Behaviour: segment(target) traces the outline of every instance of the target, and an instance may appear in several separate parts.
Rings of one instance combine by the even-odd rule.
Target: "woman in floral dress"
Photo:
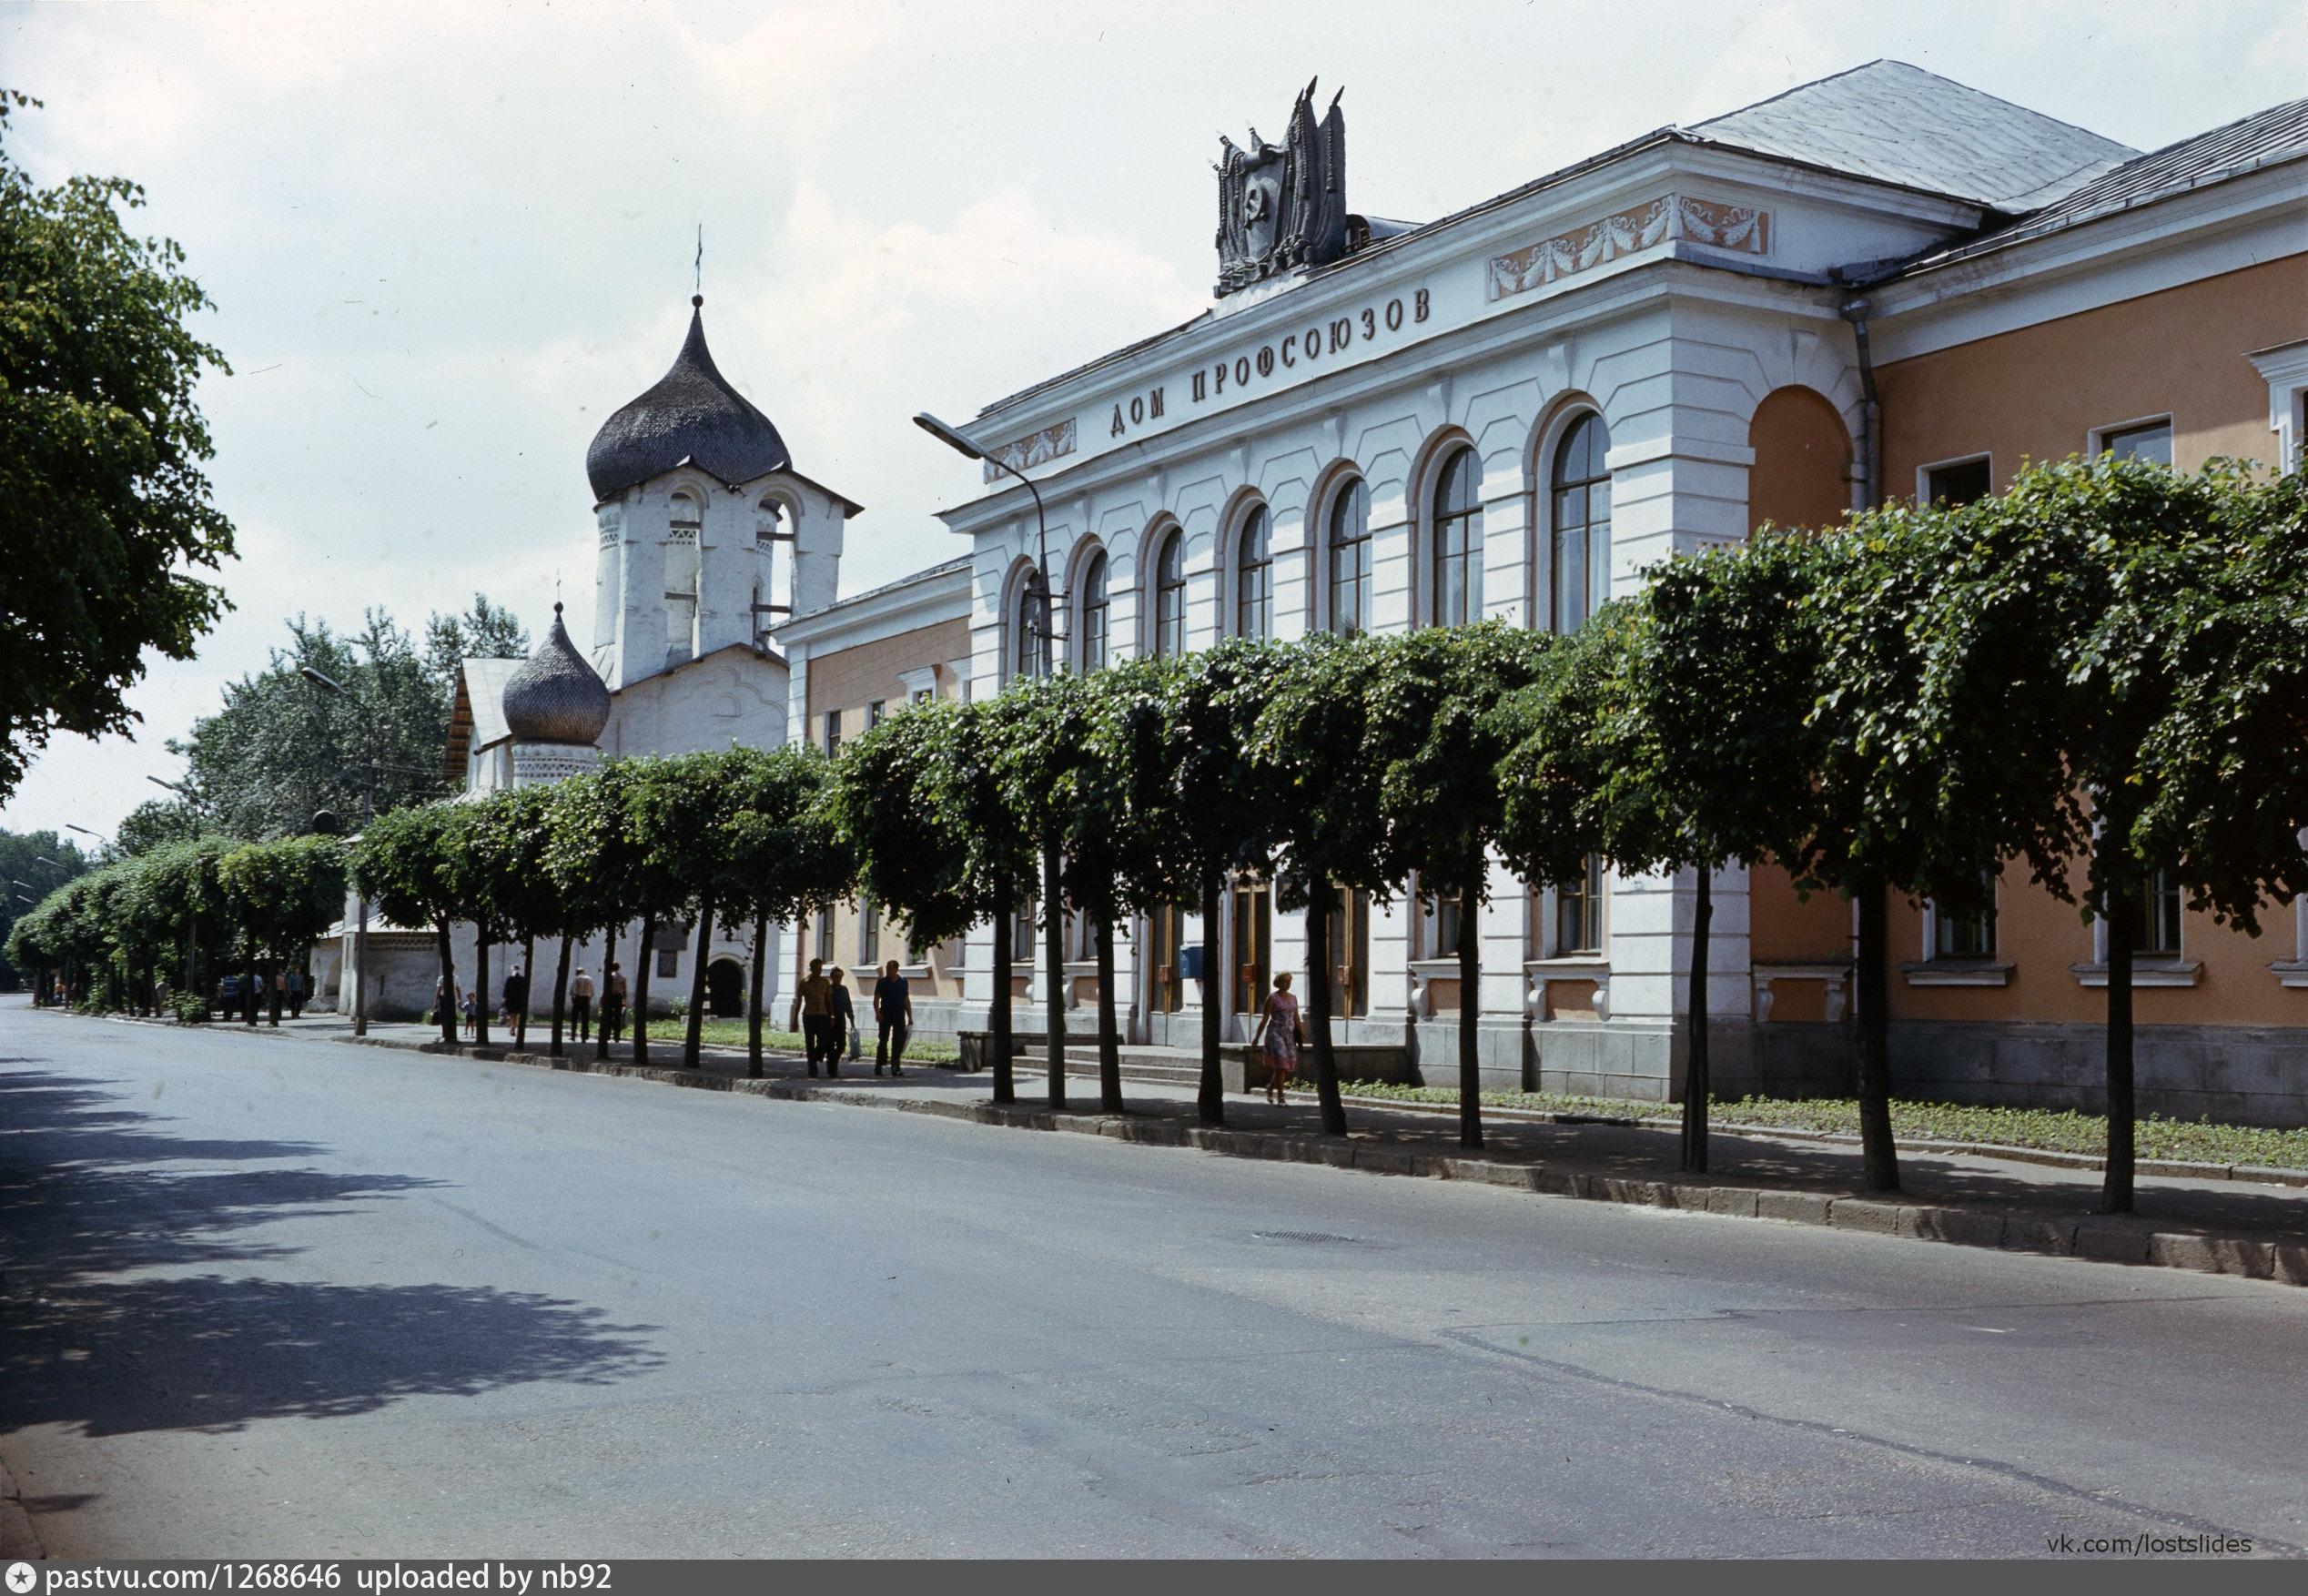
[[[1263,1057],[1268,1068],[1268,1101],[1278,1105],[1285,1102],[1284,1090],[1297,1065],[1301,1034],[1299,1005],[1290,989],[1292,977],[1288,972],[1276,975],[1275,987],[1263,1006],[1252,1045],[1263,1044]]]

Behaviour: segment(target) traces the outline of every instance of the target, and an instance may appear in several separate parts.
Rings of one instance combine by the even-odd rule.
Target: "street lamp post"
[[[373,725],[368,705],[330,677],[309,665],[301,669],[301,675],[327,692],[354,702],[362,718],[364,747],[368,759],[363,768],[363,829],[373,820],[373,793],[376,773]],[[365,891],[357,891],[358,904],[353,960],[353,1017],[355,1036],[365,1036],[369,1031],[366,1002],[366,944],[369,913]]]
[[[1038,488],[1022,471],[978,447],[956,429],[924,411],[913,418],[917,426],[967,458],[982,461],[1011,476],[1026,487],[1037,509],[1039,559],[1027,579],[1026,599],[1034,614],[1038,635],[1038,674],[1046,678],[1055,674],[1051,581],[1049,574],[1046,510]],[[1048,966],[1046,1002],[1046,1046],[1049,1103],[1054,1109],[1065,1106],[1067,1094],[1066,1078],[1063,977],[1063,931],[1059,898],[1060,862],[1056,840],[1047,842],[1043,853],[1046,963]],[[1006,942],[1012,933],[1007,923],[996,934]],[[997,1039],[997,1051],[1007,1048],[1007,1037]],[[1021,670],[1026,667],[1025,651],[1020,651]]]

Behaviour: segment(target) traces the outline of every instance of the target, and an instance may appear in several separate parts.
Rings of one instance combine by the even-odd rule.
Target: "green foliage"
[[[1499,771],[1504,795],[1495,843],[1508,868],[1528,881],[1575,879],[1589,855],[1654,857],[1670,849],[1678,830],[1655,793],[1625,763],[1629,737],[1628,662],[1637,631],[1635,611],[1623,600],[1604,606],[1546,656],[1534,682],[1502,702],[1495,712],[1507,750]]]
[[[844,748],[836,779],[826,785],[826,813],[856,865],[859,888],[906,924],[912,953],[961,934],[1004,911],[994,900],[994,882],[987,872],[990,851],[975,844],[974,822],[998,810],[998,792],[982,746],[987,719],[974,706],[936,702],[894,714]]]
[[[2187,699],[2170,629],[2194,591],[2220,589],[2241,475],[2228,465],[2188,476],[2146,460],[2106,459],[2040,468],[2022,474],[2009,491],[1957,511],[1938,548],[1924,628],[1929,653],[1917,735],[1907,754],[1936,773],[1938,832],[1978,835],[1989,856],[2025,858],[2038,884],[2071,902],[2070,865],[2087,858],[2091,904],[2113,881],[2129,892],[2161,867],[2177,866],[2203,898],[2252,931],[2265,874],[2233,871],[2232,859],[2173,860],[2156,857],[2140,820],[2158,802],[2161,773],[2148,756],[2160,727]],[[2296,844],[2286,861],[2270,861],[2302,884]]]
[[[471,609],[463,616],[431,615],[426,627],[423,658],[425,668],[444,705],[452,693],[461,662],[469,658],[523,658],[531,652],[530,637],[512,612],[476,592]]]
[[[227,687],[221,711],[196,722],[190,738],[168,745],[188,760],[188,781],[212,825],[235,834],[260,838],[302,833],[321,808],[339,813],[348,831],[358,826],[373,758],[376,809],[380,813],[442,795],[450,692],[383,610],[371,608],[359,634],[340,638],[323,621],[309,621],[302,614],[288,621],[289,645],[273,652],[268,668]],[[309,667],[345,687],[345,696],[331,693],[300,674]]]
[[[738,747],[716,756],[721,804],[713,822],[711,884],[724,924],[736,932],[764,914],[773,923],[796,921],[849,895],[856,877],[856,856],[834,808],[833,765],[808,744],[789,744],[769,752]]]
[[[1367,748],[1384,763],[1379,800],[1385,819],[1390,874],[1399,880],[1415,871],[1423,895],[1468,894],[1474,903],[1488,899],[1486,849],[1501,830],[1508,796],[1499,779],[1500,763],[1521,741],[1515,722],[1494,712],[1503,700],[1537,682],[1552,637],[1488,621],[1463,627],[1425,629],[1383,641],[1363,690]]]
[[[1382,727],[1374,727],[1370,711],[1389,645],[1365,635],[1349,639],[1317,633],[1287,647],[1269,695],[1252,727],[1249,749],[1272,846],[1280,906],[1304,908],[1315,883],[1322,880],[1387,903],[1400,884],[1383,797],[1389,765]]]
[[[2281,901],[2308,888],[2308,858],[2301,852],[2299,828],[2308,821],[2308,608],[2300,589],[2308,568],[2308,473],[2296,472],[2258,483],[2230,476],[2218,530],[2224,556],[2212,578],[2180,591],[2161,632],[2166,671],[2172,682],[2171,703],[2141,749],[2149,795],[2135,823],[2137,844],[2149,858],[2175,862],[2195,907],[2250,926],[2261,895]]]
[[[58,841],[59,833],[50,831],[20,833],[0,831],[0,947],[7,944],[20,917],[61,885],[91,869],[90,862],[71,841]],[[0,960],[0,987],[17,987],[34,967],[9,957]]]
[[[309,835],[244,844],[216,859],[216,881],[228,918],[253,942],[283,960],[299,956],[309,944],[342,916],[346,900],[346,848],[337,838]]]
[[[125,179],[76,177],[43,190],[0,147],[0,497],[9,507],[0,540],[0,797],[15,789],[29,756],[57,729],[92,736],[127,731],[137,718],[123,693],[143,675],[146,650],[183,661],[226,606],[221,588],[192,574],[233,556],[233,527],[214,504],[200,466],[214,451],[193,393],[205,369],[229,370],[218,351],[187,330],[190,317],[212,306],[174,242],[131,236],[121,215],[144,204],[141,187]],[[7,111],[32,102],[0,96],[0,141],[8,132]]]
[[[400,809],[379,817],[365,828],[351,851],[351,874],[359,893],[376,904],[386,921],[409,927],[448,925],[462,912],[453,872],[452,843],[457,821],[456,805],[441,802]]]
[[[196,838],[199,829],[197,813],[181,799],[147,801],[133,810],[116,827],[115,846],[119,854],[132,857],[148,854],[162,846]]]

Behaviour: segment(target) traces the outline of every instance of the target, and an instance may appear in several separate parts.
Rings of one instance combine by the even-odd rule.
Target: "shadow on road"
[[[248,1234],[273,1220],[374,1213],[374,1205],[442,1183],[399,1175],[337,1175],[308,1168],[245,1168],[248,1162],[310,1157],[329,1150],[312,1143],[177,1137],[111,1084],[0,1061],[0,1431],[45,1422],[70,1424],[93,1436],[163,1429],[231,1429],[260,1418],[349,1416],[417,1394],[468,1395],[539,1380],[604,1385],[658,1365],[645,1325],[611,1324],[598,1308],[546,1296],[463,1285],[347,1285],[228,1278],[215,1266],[282,1260],[299,1251]]]

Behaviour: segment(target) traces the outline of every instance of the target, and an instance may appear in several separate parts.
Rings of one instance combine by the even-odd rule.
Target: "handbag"
[[[860,1027],[853,1024],[848,1026],[848,1058],[853,1061],[859,1061],[862,1057],[862,1033]]]

